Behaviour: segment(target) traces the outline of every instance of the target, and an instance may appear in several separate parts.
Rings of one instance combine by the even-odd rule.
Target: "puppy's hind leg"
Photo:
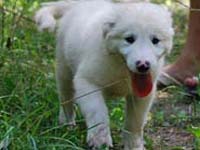
[[[153,94],[152,94],[147,97],[142,99],[133,97],[131,96],[127,96],[126,101],[126,113],[125,130],[123,134],[124,134],[124,146],[125,146],[124,150],[144,150],[143,133],[143,129],[146,122],[147,115],[151,106],[153,99]]]
[[[62,61],[58,59],[56,70],[57,87],[58,89],[60,104],[59,120],[60,124],[62,124],[66,123],[73,126],[75,125],[75,118],[74,105],[72,100],[74,92],[73,90],[72,83],[72,73],[70,69],[65,63],[61,62]]]

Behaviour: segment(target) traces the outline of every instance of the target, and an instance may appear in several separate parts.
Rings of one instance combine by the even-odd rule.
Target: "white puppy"
[[[171,51],[173,33],[172,22],[170,14],[167,10],[160,6],[148,3],[114,3],[106,1],[82,1],[71,6],[62,17],[59,26],[57,44],[57,65],[56,69],[57,77],[57,82],[60,98],[60,122],[66,121],[75,125],[73,103],[77,103],[80,107],[81,111],[85,118],[88,129],[87,138],[88,145],[96,149],[105,144],[112,147],[112,140],[110,132],[108,111],[104,101],[108,97],[126,97],[126,116],[124,136],[124,150],[144,150],[143,139],[143,130],[148,112],[153,101],[156,88],[156,83],[159,71],[163,64],[165,54]]]

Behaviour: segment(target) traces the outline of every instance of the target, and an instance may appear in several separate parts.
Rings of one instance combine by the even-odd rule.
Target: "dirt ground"
[[[175,96],[171,94],[168,92],[164,92],[160,91],[158,94],[157,98],[158,98],[156,103],[153,107],[152,110],[152,114],[159,112],[162,114],[160,118],[163,123],[159,123],[156,121],[151,120],[151,125],[154,129],[152,130],[147,129],[147,135],[150,136],[150,137],[153,142],[153,150],[194,150],[194,138],[192,134],[188,132],[187,128],[191,125],[193,121],[192,120],[194,113],[194,106],[192,102],[191,103],[192,99],[190,96],[189,98],[185,96]]]

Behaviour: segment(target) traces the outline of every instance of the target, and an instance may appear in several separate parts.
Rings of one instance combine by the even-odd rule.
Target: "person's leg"
[[[170,76],[174,78],[183,84],[188,77],[190,78],[198,74],[200,70],[200,11],[190,11],[189,20],[189,28],[188,35],[184,49],[182,51],[180,56],[174,64],[169,65],[164,68],[164,72],[168,74]],[[191,8],[200,9],[200,0],[190,0],[190,4]]]

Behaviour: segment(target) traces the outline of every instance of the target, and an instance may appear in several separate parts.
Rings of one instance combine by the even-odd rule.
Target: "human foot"
[[[181,68],[174,67],[173,69],[172,65],[168,65],[170,66],[165,67],[160,76],[158,80],[158,86],[166,86],[175,84],[176,85],[184,85],[188,87],[195,87],[197,86],[199,82],[197,77],[195,76],[194,75],[191,71],[187,70],[187,68],[184,68],[188,71],[184,71],[184,70],[180,72]]]

